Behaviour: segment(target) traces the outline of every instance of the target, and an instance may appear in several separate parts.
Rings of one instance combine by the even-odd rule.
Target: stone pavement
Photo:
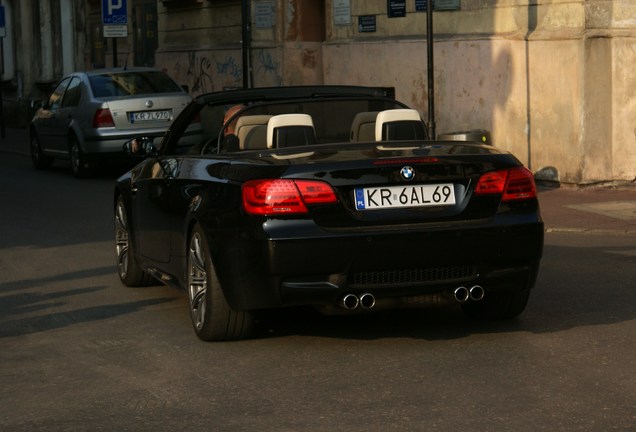
[[[592,234],[623,235],[636,235],[636,181],[632,185],[587,187],[583,188],[565,185],[558,187],[539,186],[539,197],[542,214],[547,232],[575,232]],[[29,157],[29,138],[27,129],[6,128],[6,135],[4,139],[0,138],[0,156],[4,153],[11,153]]]
[[[539,186],[539,197],[542,214],[547,232],[580,232],[594,234],[636,235],[636,185],[632,186],[608,187],[595,187],[591,186],[582,188],[570,187],[549,188]]]

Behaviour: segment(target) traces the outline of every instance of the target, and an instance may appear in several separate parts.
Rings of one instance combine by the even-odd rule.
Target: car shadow
[[[37,333],[62,328],[80,323],[107,319],[137,312],[144,308],[155,305],[174,301],[174,298],[154,298],[152,299],[116,304],[111,304],[95,306],[66,311],[45,314],[35,317],[30,316],[6,321],[3,322],[0,328],[0,338],[20,336],[33,333]],[[60,304],[49,303],[39,308],[50,308]],[[23,302],[31,303],[34,299],[25,298],[20,300]],[[97,290],[102,289],[105,287],[92,287],[87,290]],[[26,307],[20,310],[26,313],[30,309]]]

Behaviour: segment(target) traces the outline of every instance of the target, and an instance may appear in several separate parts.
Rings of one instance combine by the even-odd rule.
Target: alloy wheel
[[[208,281],[207,276],[205,254],[199,233],[195,232],[191,239],[188,258],[188,289],[192,319],[197,330],[202,329],[205,323],[207,288]]]
[[[122,200],[118,200],[115,216],[115,239],[118,271],[121,279],[125,279],[128,273],[129,259],[129,235],[125,210]]]

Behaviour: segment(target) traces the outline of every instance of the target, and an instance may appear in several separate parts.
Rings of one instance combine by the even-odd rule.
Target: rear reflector
[[[114,121],[112,116],[110,110],[106,108],[107,109],[98,109],[95,114],[93,120],[93,125],[92,123],[93,128],[114,127]]]
[[[251,214],[264,215],[299,214],[308,212],[306,205],[326,204],[338,202],[334,191],[330,185],[324,182],[307,180],[267,179],[250,181],[244,184],[242,189],[243,205],[246,211]]]
[[[483,174],[480,178],[475,189],[476,195],[502,194],[502,201],[505,202],[536,198],[537,196],[536,187],[532,173],[524,167],[517,167],[509,169],[494,171]]]

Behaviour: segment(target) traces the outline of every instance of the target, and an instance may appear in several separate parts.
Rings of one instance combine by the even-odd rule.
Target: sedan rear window
[[[126,72],[106,73],[90,77],[91,88],[95,97],[99,98],[104,97],[123,96],[181,92],[182,90],[176,83],[165,74],[159,71],[147,71],[143,72]]]

